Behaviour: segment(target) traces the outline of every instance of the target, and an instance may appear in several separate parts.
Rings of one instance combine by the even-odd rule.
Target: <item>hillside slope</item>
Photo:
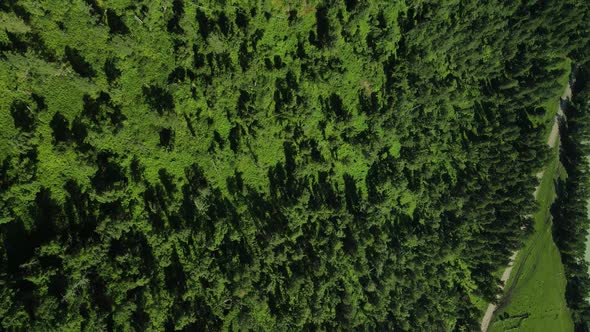
[[[534,225],[536,175],[551,155],[544,141],[554,112],[544,107],[561,95],[558,79],[587,54],[589,5],[586,1],[507,2],[503,1],[397,1],[386,3],[355,1],[248,1],[84,0],[62,1],[12,0],[0,2],[0,289],[0,324],[4,330],[245,330],[292,331],[344,329],[443,331],[478,329],[480,312],[478,304],[493,301],[502,288],[496,272],[507,264]]]

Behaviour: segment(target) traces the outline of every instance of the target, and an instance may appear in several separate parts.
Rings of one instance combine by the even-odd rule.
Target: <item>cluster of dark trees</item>
[[[554,113],[544,107],[555,103],[563,88],[558,81],[568,75],[571,61],[584,62],[588,54],[590,4],[585,1],[422,1],[382,3],[359,1],[274,1],[264,2],[107,1],[79,0],[66,2],[11,0],[0,2],[0,160],[0,325],[7,330],[325,330],[466,331],[478,329],[481,313],[475,302],[494,301],[501,287],[496,273],[531,230],[536,176],[550,155],[545,141]]]
[[[590,263],[586,254],[589,241],[590,221],[588,207],[590,203],[590,167],[589,163],[590,153],[590,85],[588,81],[590,74],[585,66],[576,70],[576,78],[573,90],[573,98],[565,108],[565,118],[561,121],[560,130],[561,145],[560,160],[567,173],[567,178],[558,184],[558,197],[552,207],[552,214],[554,218],[553,232],[555,241],[560,251],[567,278],[566,299],[574,320],[576,331],[590,331]]]

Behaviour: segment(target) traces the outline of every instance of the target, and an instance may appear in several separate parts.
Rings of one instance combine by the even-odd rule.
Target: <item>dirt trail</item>
[[[563,110],[560,102],[558,105],[558,109],[552,128],[551,132],[548,138],[547,143],[550,147],[554,147],[559,136],[559,123],[558,118],[563,115]],[[497,308],[497,304],[490,303],[485,313],[480,326],[482,332],[487,332],[490,323]],[[502,286],[502,290],[510,277],[513,269],[514,263],[518,254],[516,250],[511,257],[508,265],[501,276]],[[562,99],[571,99],[572,93],[571,86],[568,84],[562,95]],[[540,185],[535,188],[534,195],[535,199],[537,198],[540,187]],[[541,179],[543,177],[544,171],[542,171],[536,174],[537,178]]]

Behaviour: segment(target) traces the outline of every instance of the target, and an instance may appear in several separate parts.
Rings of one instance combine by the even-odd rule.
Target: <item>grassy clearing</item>
[[[490,331],[573,331],[573,324],[564,296],[566,282],[559,252],[553,241],[551,230],[552,221],[549,209],[555,197],[554,182],[558,177],[563,175],[558,158],[558,143],[554,150],[554,157],[546,168],[541,183],[537,199],[540,209],[534,216],[535,224],[535,231],[530,237],[516,259],[513,272],[506,285],[504,297],[490,326]]]

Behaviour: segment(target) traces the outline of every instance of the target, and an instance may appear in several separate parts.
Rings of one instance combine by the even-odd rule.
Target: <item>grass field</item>
[[[512,274],[506,285],[503,298],[488,331],[549,331],[547,332],[573,331],[573,324],[564,296],[566,282],[563,267],[558,250],[553,241],[551,230],[552,221],[549,209],[555,197],[554,180],[563,173],[557,158],[557,145],[556,143],[555,156],[545,170],[537,199],[540,209],[535,215],[535,231],[527,241],[524,248],[519,252]]]

